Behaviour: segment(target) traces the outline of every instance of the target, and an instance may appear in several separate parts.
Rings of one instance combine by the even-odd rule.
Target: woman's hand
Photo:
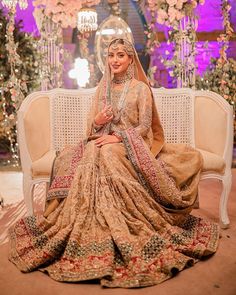
[[[106,106],[102,111],[97,114],[94,120],[94,123],[97,125],[103,125],[109,122],[113,119],[113,115],[112,106]]]
[[[104,135],[95,140],[95,143],[97,147],[100,147],[104,145],[113,143],[117,143],[121,142],[121,138],[120,140],[117,136],[113,135]]]

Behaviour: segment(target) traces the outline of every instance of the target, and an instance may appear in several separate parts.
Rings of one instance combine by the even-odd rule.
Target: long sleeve
[[[87,118],[87,126],[86,135],[87,137],[93,134],[94,132],[94,119],[97,113],[98,113],[98,109],[100,88],[99,85],[96,90],[95,97],[94,95],[93,101],[91,106],[90,111]]]
[[[138,93],[138,100],[137,98],[139,117],[139,124],[135,129],[142,137],[146,136],[150,130],[152,123],[152,100],[153,102],[152,96],[150,90],[147,85],[146,86],[143,82],[140,86],[140,90]]]

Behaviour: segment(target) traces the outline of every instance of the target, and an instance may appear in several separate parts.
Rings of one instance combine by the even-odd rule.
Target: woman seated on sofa
[[[88,131],[86,140],[79,142],[77,146],[64,149],[56,158],[52,174],[52,179],[47,198],[47,206],[43,216],[33,216],[22,219],[13,226],[10,231],[11,246],[10,259],[21,271],[28,272],[38,269],[47,272],[54,280],[72,282],[99,279],[102,286],[113,287],[139,287],[157,284],[171,277],[175,274],[203,257],[216,252],[219,236],[219,229],[217,225],[190,215],[197,195],[197,190],[202,163],[201,155],[191,147],[184,145],[165,144],[163,132],[148,81],[142,68],[133,45],[125,39],[114,39],[109,45],[105,72],[98,87],[88,121]]]

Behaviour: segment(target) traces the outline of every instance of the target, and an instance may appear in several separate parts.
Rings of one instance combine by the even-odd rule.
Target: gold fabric
[[[164,281],[183,269],[191,265],[199,259],[216,251],[219,237],[219,226],[189,214],[196,199],[198,182],[202,164],[201,154],[189,146],[164,144],[163,132],[148,84],[135,52],[136,79],[132,80],[125,99],[125,105],[122,111],[120,121],[109,123],[98,131],[93,128],[94,117],[109,101],[115,113],[122,90],[110,91],[110,73],[105,73],[96,94],[88,123],[87,139],[78,143],[77,147],[67,147],[55,160],[44,216],[31,216],[20,220],[10,230],[10,249],[9,258],[21,271],[28,272],[38,269],[47,272],[54,280],[71,282],[98,279],[103,286],[128,288],[154,285]],[[110,134],[118,131],[123,141],[97,147],[94,139],[103,134]]]
[[[153,138],[151,125],[152,119],[152,98],[148,87],[142,82],[137,82],[129,90],[127,96],[126,107],[121,120],[115,127],[124,130],[135,125],[135,132],[141,134],[144,140],[141,145],[134,143],[135,147],[141,148],[149,156],[145,158],[142,151],[136,157],[143,154],[144,171],[147,164],[151,162],[156,172],[157,182],[151,185],[158,185],[159,194],[152,194],[149,187],[140,182],[139,174],[130,158],[132,146],[125,143],[125,136],[123,136],[124,143],[108,144],[98,148],[95,144],[95,140],[90,140],[84,147],[82,156],[80,149],[70,148],[65,149],[56,160],[54,168],[56,175],[66,175],[71,168],[71,163],[76,163],[73,179],[67,197],[50,200],[44,216],[33,216],[20,220],[10,231],[11,248],[9,258],[20,270],[27,272],[37,269],[47,272],[53,279],[60,281],[79,281],[95,279],[99,279],[103,286],[114,287],[137,287],[157,284],[171,277],[177,272],[189,266],[202,257],[215,252],[218,244],[219,230],[217,225],[193,216],[189,215],[197,194],[197,188],[202,161],[200,153],[184,145],[164,145],[157,158],[149,151]],[[115,91],[112,95],[113,106],[115,109],[119,94]],[[74,153],[80,160],[75,162]],[[146,174],[150,172],[148,167]]]
[[[143,82],[147,86],[144,91],[139,97],[138,103],[142,103],[142,100],[148,100],[149,106],[151,109],[151,115],[150,113],[152,119],[151,123],[152,135],[153,139],[152,140],[151,150],[155,157],[159,153],[164,144],[164,132],[160,120],[153,97],[148,79],[147,78],[140,62],[136,51],[131,43],[128,45],[130,53],[130,48],[134,49],[133,50],[133,56],[132,54],[133,61],[132,65],[134,68],[134,78],[138,81]],[[91,135],[93,132],[93,122],[97,112],[101,111],[104,107],[106,105],[110,104],[109,98],[111,94],[110,92],[112,80],[112,74],[109,67],[107,59],[105,68],[105,72],[100,82],[95,96],[95,100],[93,106],[91,110],[90,116],[88,121],[87,136]],[[142,96],[147,94],[148,98],[144,96]],[[129,43],[127,40],[124,42]]]

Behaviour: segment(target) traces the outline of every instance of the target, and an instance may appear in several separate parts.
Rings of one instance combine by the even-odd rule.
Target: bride
[[[184,145],[165,144],[163,131],[148,82],[132,44],[124,39],[114,39],[109,45],[105,72],[98,87],[88,120],[87,137],[76,146],[65,148],[57,157],[53,168],[50,187],[47,197],[47,204],[44,215],[31,216],[20,220],[10,230],[10,260],[23,272],[38,270],[46,272],[52,278],[58,281],[72,282],[99,279],[102,286],[131,288],[154,285],[170,278],[178,272],[190,266],[203,257],[216,252],[219,236],[219,226],[190,214],[197,195],[197,190],[202,163],[201,155],[191,147]]]

